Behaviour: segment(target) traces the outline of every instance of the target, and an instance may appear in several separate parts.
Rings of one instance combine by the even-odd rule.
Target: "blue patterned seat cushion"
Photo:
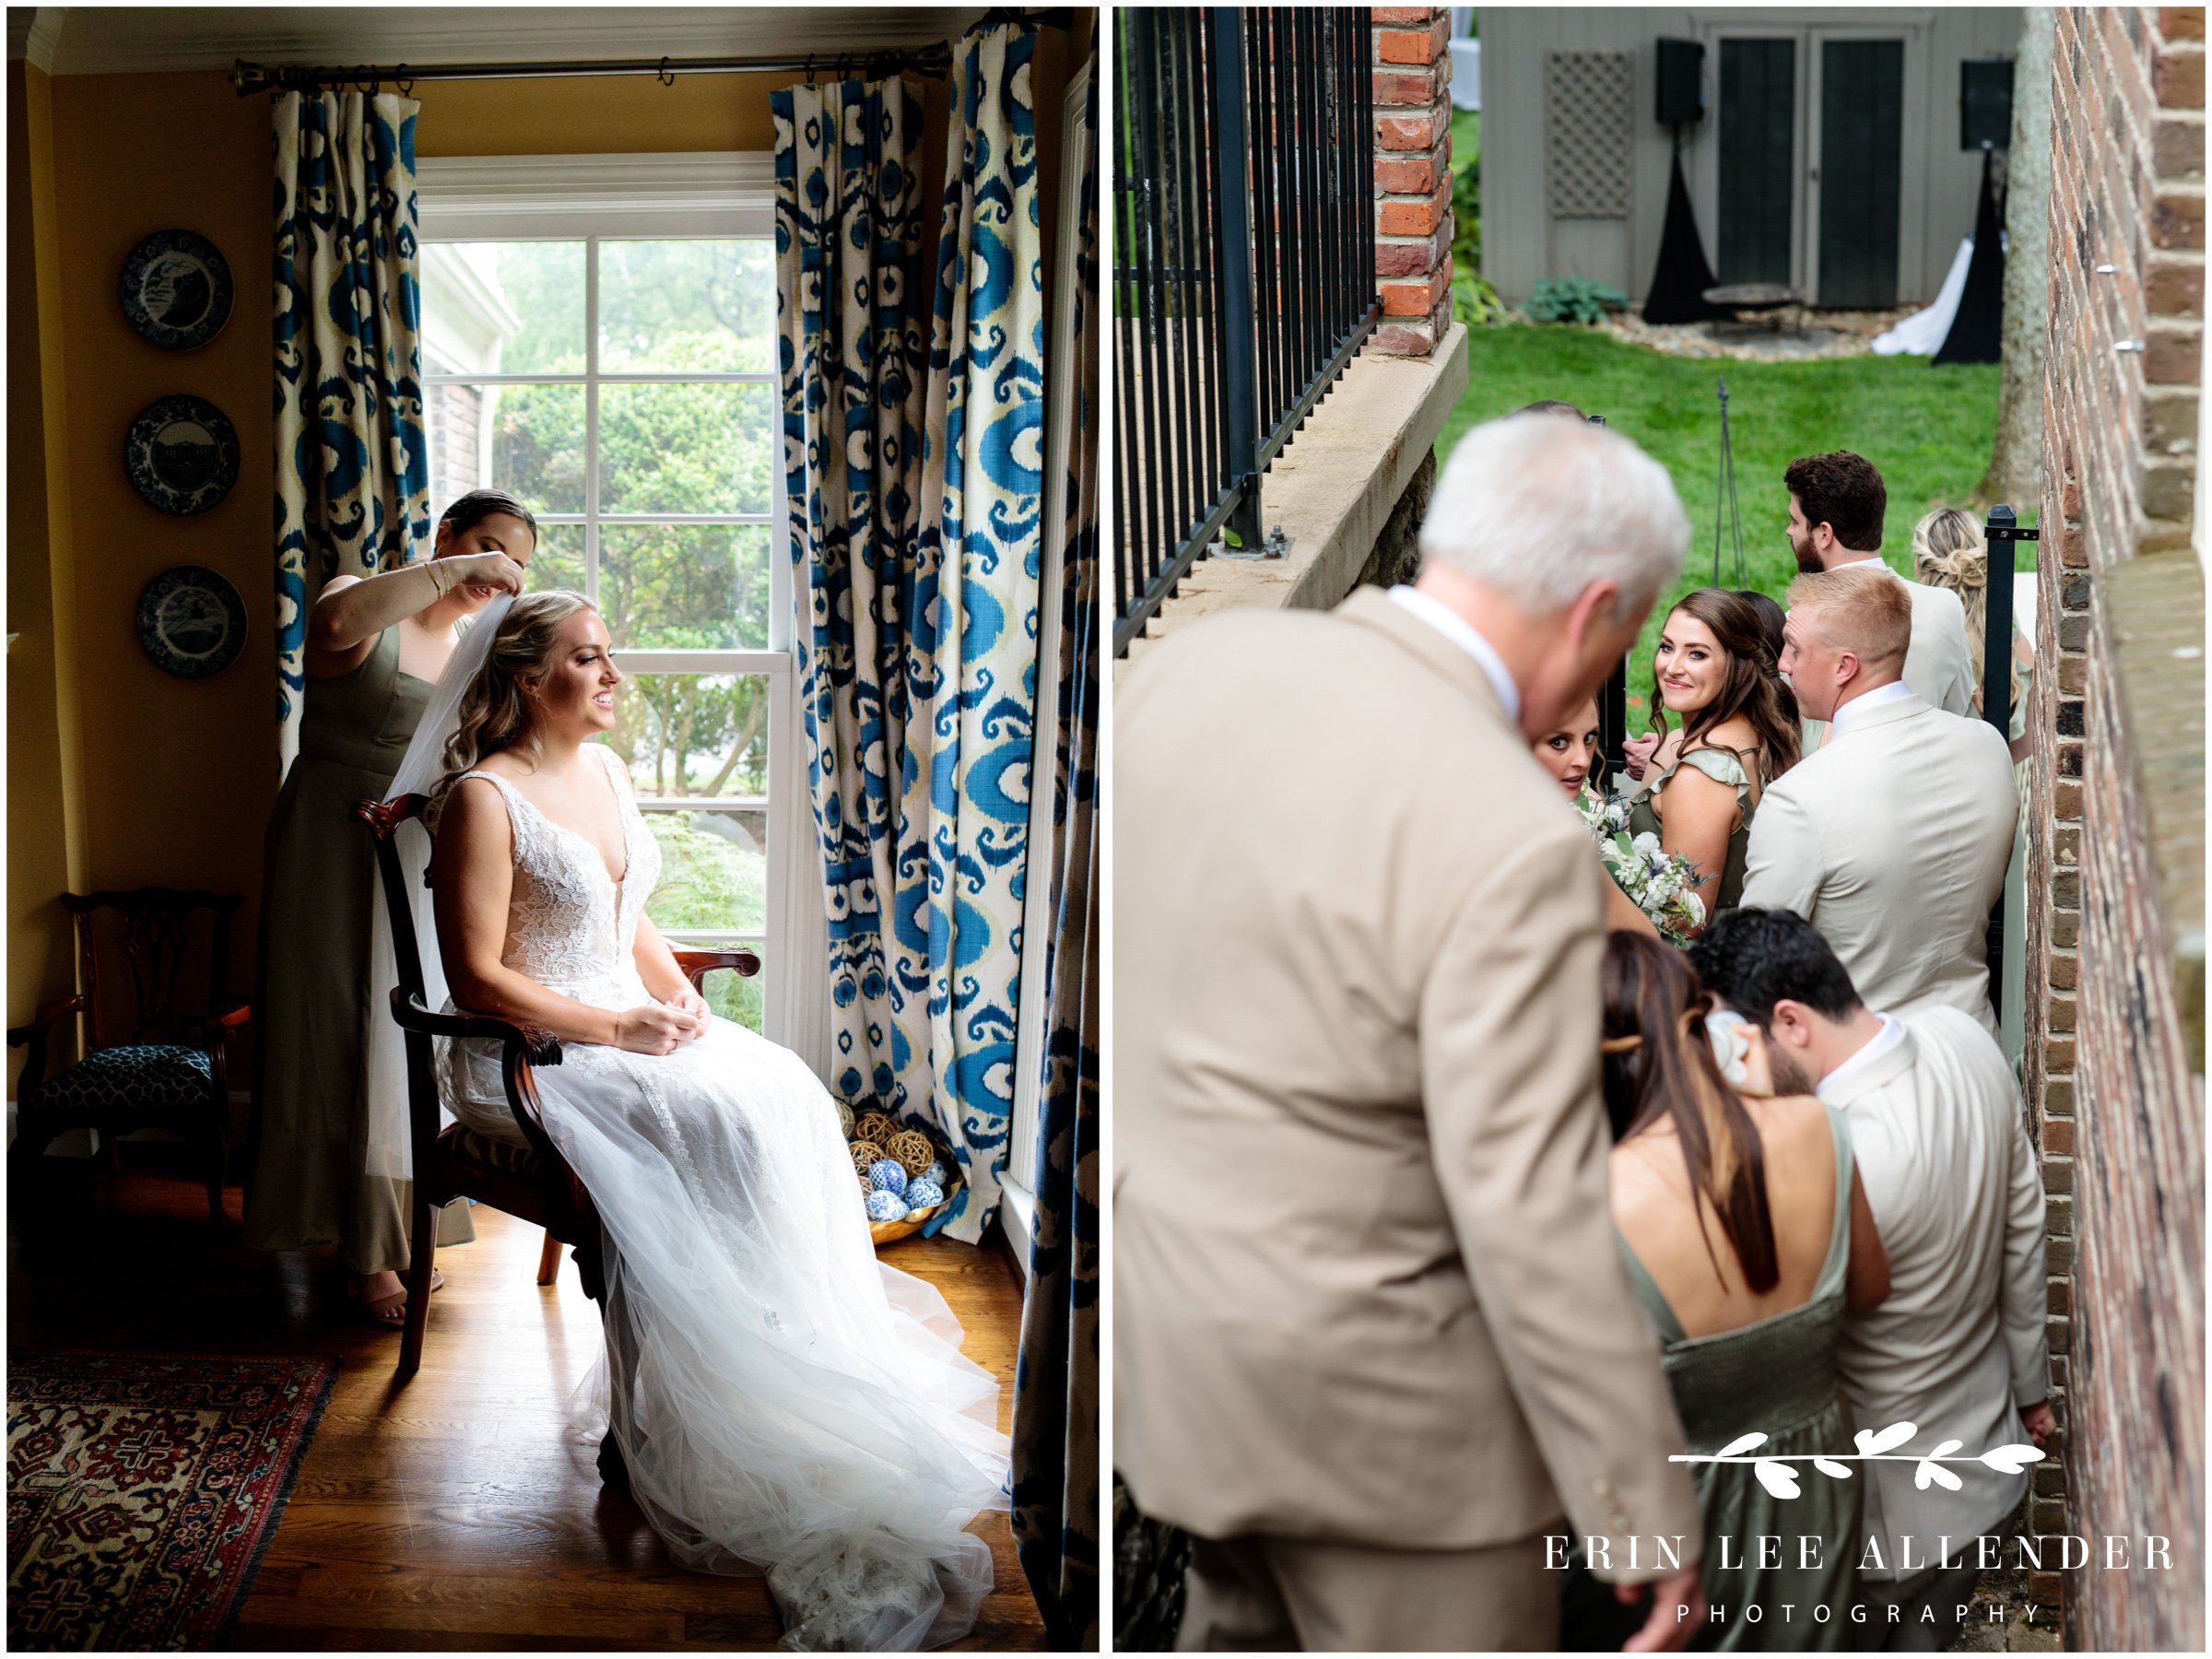
[[[206,1051],[181,1045],[125,1045],[99,1050],[44,1081],[38,1088],[36,1101],[39,1111],[78,1112],[120,1107],[149,1116],[205,1112],[210,1101],[212,1062]]]

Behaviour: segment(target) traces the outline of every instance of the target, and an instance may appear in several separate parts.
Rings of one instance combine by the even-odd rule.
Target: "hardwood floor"
[[[400,1338],[365,1325],[345,1297],[345,1277],[330,1251],[266,1256],[238,1242],[239,1189],[228,1191],[232,1229],[218,1245],[206,1225],[205,1187],[166,1147],[133,1146],[124,1175],[92,1193],[89,1166],[57,1169],[53,1220],[39,1225],[10,1213],[8,1328],[11,1347],[250,1355],[340,1355],[345,1365],[230,1642],[253,1650],[773,1648],[782,1630],[763,1582],[677,1570],[632,1502],[600,1488],[592,1444],[569,1425],[567,1405],[600,1351],[599,1319],[566,1261],[557,1288],[533,1283],[542,1233],[488,1207],[476,1209],[477,1242],[439,1252],[446,1286],[435,1295],[422,1370],[402,1385],[392,1376]],[[1009,1425],[1021,1299],[1017,1274],[995,1239],[982,1248],[917,1238],[888,1247],[885,1260],[937,1286],[966,1329],[965,1351],[1001,1379],[1001,1428]],[[1048,1644],[1001,1513],[975,1523],[994,1555],[997,1583],[963,1650],[1041,1650]]]

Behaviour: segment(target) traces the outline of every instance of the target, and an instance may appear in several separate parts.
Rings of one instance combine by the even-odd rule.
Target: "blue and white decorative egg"
[[[902,1166],[893,1159],[882,1159],[871,1163],[867,1174],[876,1191],[896,1196],[903,1195],[907,1190],[908,1178]]]
[[[917,1179],[930,1182],[941,1189],[947,1183],[949,1178],[947,1167],[941,1159],[935,1159]]]
[[[908,1185],[904,1197],[910,1211],[930,1208],[944,1202],[945,1194],[939,1184],[924,1177],[917,1177]]]
[[[901,1197],[890,1192],[880,1189],[867,1194],[865,1202],[867,1216],[872,1222],[893,1222],[904,1219],[908,1207]]]

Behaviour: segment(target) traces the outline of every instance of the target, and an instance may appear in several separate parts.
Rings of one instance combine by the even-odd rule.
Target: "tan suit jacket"
[[[1881,567],[1907,587],[1912,603],[1910,642],[1901,678],[1931,706],[1964,717],[1972,717],[1974,685],[1962,601],[1955,591],[1917,582],[1885,566]],[[1808,755],[1822,744],[1827,723],[1806,720],[1802,723],[1803,751]]]
[[[1840,1380],[1858,1428],[1873,1432],[1902,1420],[1921,1430],[1904,1450],[1927,1451],[1945,1439],[1960,1441],[1963,1457],[2028,1440],[2016,1408],[2045,1400],[2051,1382],[2046,1335],[2045,1195],[2009,1064],[1997,1042],[1955,1009],[1931,1007],[1903,1019],[1903,1041],[1848,1079],[1821,1085],[1820,1098],[1848,1113],[1858,1170],[1889,1263],[1891,1292],[1880,1307],[1845,1318],[1838,1355]],[[1912,1535],[1920,1559],[1933,1560],[1936,1538],[1971,1539],[2016,1509],[2030,1477],[1969,1465],[1946,1465],[1962,1481],[1959,1490],[1918,1486],[1912,1462],[1865,1464],[1863,1530],[1881,1542],[1881,1568],[1866,1577],[1904,1579],[1902,1537]]]
[[[1684,1469],[1665,1460],[1684,1446],[1650,1326],[1631,1296],[1611,1232],[1597,1064],[1602,873],[1587,835],[1466,652],[1371,588],[1334,613],[1234,613],[1164,642],[1117,688],[1114,755],[1114,1339],[1116,1461],[1140,1508],[1210,1538],[1271,1534],[1424,1549],[1482,1547],[1525,1537],[1571,1515],[1577,1533],[1680,1536],[1683,1560],[1700,1547],[1699,1509]]]
[[[1863,1000],[1876,1011],[1901,1014],[1936,1004],[1959,1008],[1996,1037],[1999,1029],[1988,995],[1986,929],[1989,912],[2002,893],[2018,806],[2006,740],[1984,722],[1954,716],[1912,695],[1851,716],[1841,734],[1768,786],[1752,824],[1741,904],[1789,910],[1812,922],[1835,951]]]

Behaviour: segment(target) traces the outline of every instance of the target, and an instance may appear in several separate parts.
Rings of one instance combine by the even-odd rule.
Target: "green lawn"
[[[2001,373],[1997,365],[1930,368],[1924,358],[1866,358],[1775,363],[1676,359],[1573,325],[1508,325],[1470,331],[1470,384],[1438,442],[1441,462],[1470,426],[1547,396],[1571,402],[1641,445],[1669,470],[1693,526],[1685,578],[1669,599],[1712,582],[1720,452],[1716,378],[1725,374],[1747,580],[1735,580],[1733,542],[1722,537],[1721,585],[1754,587],[1781,598],[1796,568],[1785,535],[1788,503],[1783,471],[1798,455],[1844,448],[1866,455],[1882,472],[1889,497],[1882,552],[1894,568],[1906,569],[1914,523],[1935,506],[1970,505],[1992,457]],[[1651,691],[1653,653],[1667,605],[1656,606],[1631,659],[1629,686],[1632,708],[1641,708]],[[2034,545],[2021,545],[2019,569],[2034,569]],[[2025,524],[2035,518],[2035,504],[2014,503]]]

